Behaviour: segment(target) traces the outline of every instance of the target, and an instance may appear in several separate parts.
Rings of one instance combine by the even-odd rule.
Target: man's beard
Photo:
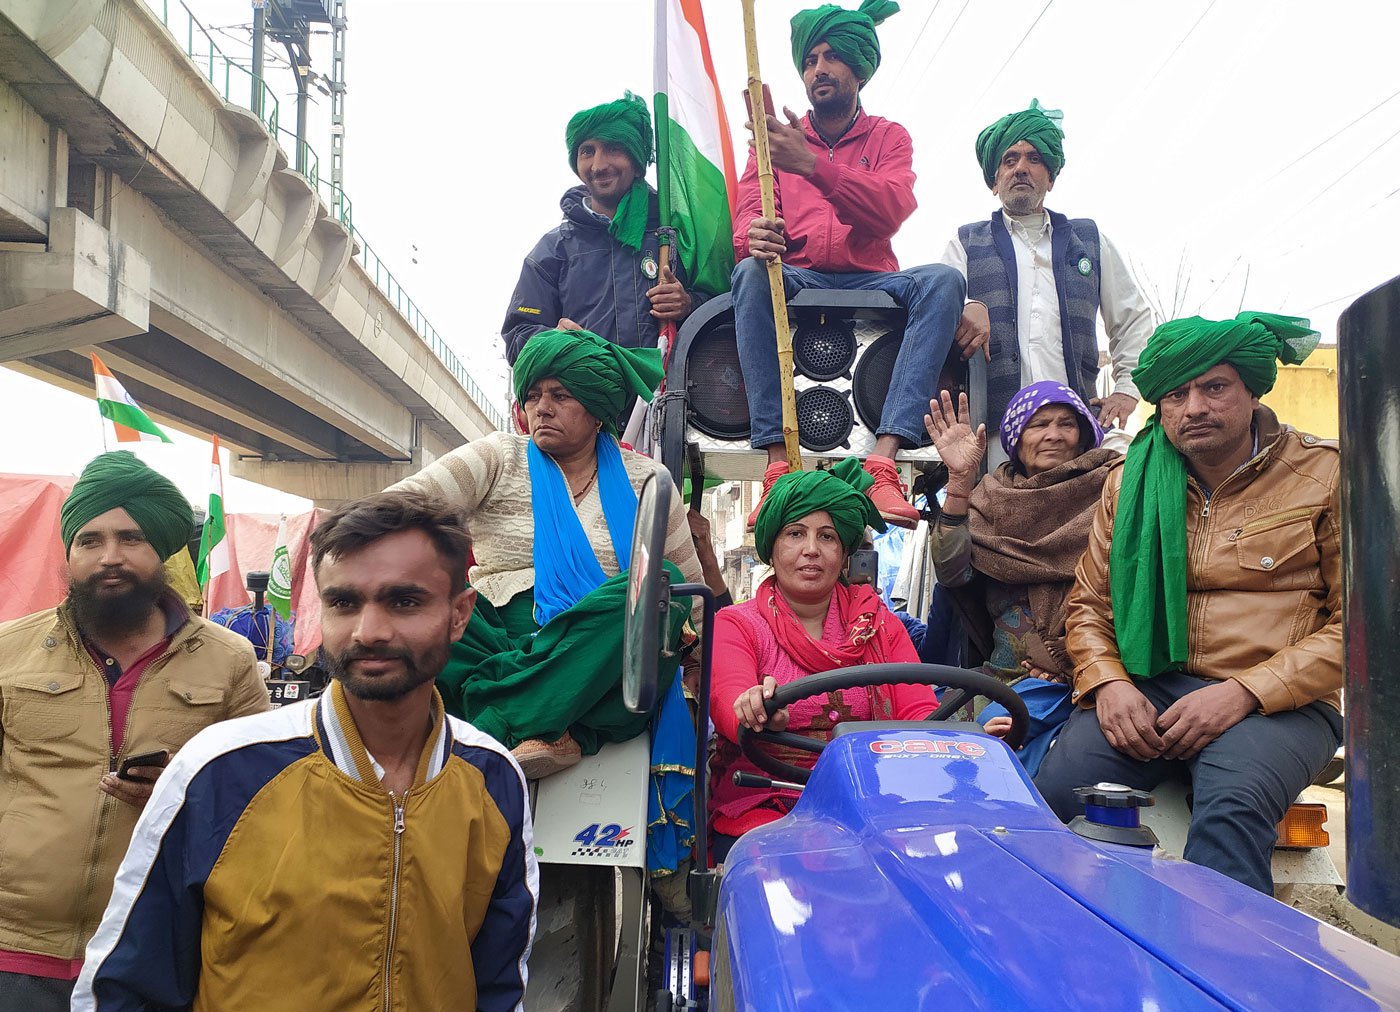
[[[147,621],[169,586],[163,566],[146,580],[127,569],[102,570],[82,581],[69,580],[68,597],[77,627],[86,635],[127,636]],[[126,584],[118,588],[105,589],[100,586],[101,581],[114,575],[126,578]]]
[[[445,641],[438,649],[414,656],[410,651],[400,648],[371,649],[355,646],[338,654],[327,654],[326,659],[328,674],[340,682],[347,692],[359,699],[369,701],[395,701],[407,695],[425,683],[434,681],[449,659],[451,643]],[[363,676],[354,674],[349,667],[356,660],[398,660],[404,665],[402,673],[394,675]]]
[[[1037,193],[1033,186],[1030,190],[1022,191],[1014,190],[1008,187],[1008,194],[1002,199],[1006,211],[1014,216],[1021,216],[1033,214],[1038,210],[1043,197]],[[1016,180],[1012,180],[1010,185],[1014,186]]]
[[[854,113],[855,97],[841,82],[829,79],[814,82],[808,96],[814,112],[819,119]],[[831,92],[825,99],[817,100],[811,93],[818,84],[829,84],[832,88]]]

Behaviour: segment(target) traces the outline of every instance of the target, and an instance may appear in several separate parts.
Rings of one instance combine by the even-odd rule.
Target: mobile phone
[[[142,767],[164,767],[169,761],[168,753],[164,750],[157,750],[127,757],[122,763],[117,775],[119,779],[136,782],[149,783],[145,778],[131,776],[131,769]]]
[[[865,584],[874,584],[878,575],[879,563],[878,551],[868,549],[861,549],[853,552],[850,557],[847,572],[847,580],[850,585]]]
[[[767,115],[776,117],[775,107],[769,86],[765,83],[762,87],[763,102],[765,111]],[[743,94],[744,102],[749,121],[752,121],[753,115],[752,104],[749,91],[746,88]]]

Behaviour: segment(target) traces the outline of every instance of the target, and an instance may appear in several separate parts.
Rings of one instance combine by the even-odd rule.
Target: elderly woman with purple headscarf
[[[1015,685],[1037,719],[1020,756],[1031,772],[1050,743],[1035,733],[1057,727],[1069,714],[1068,686],[1073,666],[1065,646],[1065,601],[1073,582],[1075,566],[1087,546],[1093,514],[1110,467],[1121,458],[1117,452],[1102,448],[1103,433],[1095,416],[1071,388],[1054,381],[1040,381],[1023,388],[1012,399],[1001,422],[1000,440],[1009,460],[978,481],[978,474],[986,449],[986,426],[971,429],[966,395],[960,395],[956,409],[948,391],[932,402],[924,423],[950,475],[942,515],[930,535],[938,581],[953,590],[974,642],[987,658],[983,670]],[[1003,731],[1010,719],[986,719],[989,732]]]

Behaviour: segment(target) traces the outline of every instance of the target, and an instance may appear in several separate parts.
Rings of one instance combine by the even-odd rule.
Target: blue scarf
[[[535,573],[535,618],[540,627],[600,586],[607,578],[582,527],[561,468],[531,441],[528,446],[528,460],[535,527],[533,558]],[[597,485],[619,572],[628,568],[638,500],[626,471],[617,439],[600,432],[596,440]]]

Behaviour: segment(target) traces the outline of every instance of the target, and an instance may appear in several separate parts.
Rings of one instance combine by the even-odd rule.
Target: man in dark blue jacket
[[[656,196],[643,177],[652,156],[652,127],[645,101],[629,92],[624,98],[580,112],[571,119],[565,132],[571,166],[583,183],[568,190],[560,201],[565,220],[541,239],[525,260],[502,330],[507,358],[512,364],[527,341],[538,332],[553,328],[590,330],[624,347],[655,347],[662,322],[683,320],[690,312],[694,301],[682,280],[679,262],[663,270],[660,266]]]

